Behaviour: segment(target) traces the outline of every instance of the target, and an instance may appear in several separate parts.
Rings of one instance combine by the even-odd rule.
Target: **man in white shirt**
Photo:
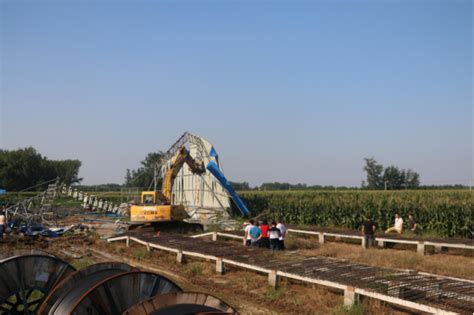
[[[254,220],[250,220],[249,222],[250,223],[246,225],[244,229],[245,233],[244,240],[244,246],[251,246],[252,244],[252,238],[250,234],[250,230],[255,226],[255,224]]]
[[[403,232],[403,220],[398,212],[395,215],[395,219],[394,226],[386,230],[385,233],[396,232],[400,234]]]
[[[280,246],[280,242],[279,239],[281,235],[280,231],[277,227],[276,228],[277,224],[274,220],[271,224],[271,227],[270,227],[268,232],[270,245],[270,249],[274,251],[275,250],[279,250]]]
[[[279,250],[283,250],[285,249],[284,242],[285,237],[287,232],[287,230],[281,219],[277,221],[279,222],[278,223],[276,227],[280,232],[279,243]]]

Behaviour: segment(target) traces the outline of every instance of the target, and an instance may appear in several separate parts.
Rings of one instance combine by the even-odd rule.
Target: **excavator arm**
[[[202,174],[206,172],[203,162],[199,162],[192,158],[188,150],[183,146],[173,158],[171,167],[167,170],[164,176],[162,187],[162,194],[165,200],[165,202],[171,204],[172,198],[172,191],[174,180],[181,169],[186,162],[192,172],[196,174]]]

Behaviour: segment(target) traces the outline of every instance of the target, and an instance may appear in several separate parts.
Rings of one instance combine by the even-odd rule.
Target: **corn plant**
[[[398,211],[406,221],[409,213],[413,214],[419,226],[426,232],[432,232],[441,236],[460,236],[472,238],[474,229],[474,212],[473,201],[474,193],[469,191],[447,190],[409,191],[348,191],[340,192],[318,191],[251,191],[239,192],[242,198],[251,212],[252,217],[268,210],[271,217],[284,219],[287,223],[310,225],[344,227],[354,229],[359,229],[361,223],[367,215],[371,215],[373,219],[378,225],[381,230],[393,225],[394,214]]]

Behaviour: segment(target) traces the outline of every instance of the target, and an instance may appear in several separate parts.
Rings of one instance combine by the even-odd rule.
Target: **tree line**
[[[373,158],[364,158],[365,163],[364,170],[367,175],[367,180],[362,182],[361,187],[371,189],[396,189],[412,189],[420,186],[420,177],[418,173],[410,169],[406,170],[393,165],[386,167],[379,163]]]
[[[229,181],[234,189],[239,191],[252,190],[260,190],[264,191],[279,190],[376,190],[385,189],[389,190],[408,189],[422,189],[426,190],[433,189],[466,189],[470,187],[463,185],[420,185],[420,175],[411,169],[405,170],[393,165],[386,167],[379,163],[373,158],[365,158],[363,169],[366,174],[366,178],[359,187],[353,186],[315,185],[309,185],[302,183],[293,184],[286,182],[269,182],[253,187],[247,182],[239,182]],[[162,151],[148,153],[148,154],[137,169],[127,169],[125,176],[124,187],[135,187],[148,188],[153,180],[155,165],[159,165],[159,163],[164,154]],[[113,190],[118,190],[121,188],[109,186]],[[157,187],[161,187],[161,182],[159,182]]]
[[[0,149],[0,188],[4,188],[8,191],[20,191],[54,179],[59,177],[61,181],[67,184],[73,184],[78,183],[83,179],[78,176],[82,161],[69,159],[65,160],[51,160],[43,156],[32,147],[27,147],[14,150],[6,150]],[[37,190],[44,189],[44,186],[38,186]]]
[[[344,186],[322,185],[309,185],[302,183],[293,184],[285,182],[271,182],[263,183],[259,186],[251,187],[248,182],[241,182],[243,183],[235,182],[230,182],[234,189],[243,191],[244,190],[260,190],[264,191],[281,190],[346,190],[359,189],[359,187]]]
[[[78,184],[83,180],[79,176],[79,170],[81,166],[81,161],[72,159],[62,160],[51,160],[43,156],[32,147],[28,147],[15,150],[0,150],[0,187],[12,191],[20,191],[58,177],[67,184]],[[351,190],[355,189],[374,190],[387,189],[391,190],[402,189],[465,189],[469,187],[462,185],[436,185],[424,186],[420,185],[420,175],[411,169],[405,170],[393,165],[385,167],[373,158],[365,158],[363,168],[366,174],[366,178],[360,187],[337,186],[327,185],[309,185],[302,183],[293,184],[285,182],[277,182],[263,183],[252,188],[248,182],[231,182],[234,189],[242,191],[247,190]],[[77,187],[83,190],[95,190],[108,191],[119,190],[123,187],[138,187],[146,189],[150,186],[153,180],[155,167],[164,155],[162,151],[148,153],[137,169],[126,169],[124,184],[82,185]],[[161,182],[158,182],[158,187],[161,187]],[[40,186],[38,190],[45,189]]]

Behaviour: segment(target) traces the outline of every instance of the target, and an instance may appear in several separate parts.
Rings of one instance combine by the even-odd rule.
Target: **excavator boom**
[[[198,174],[202,174],[206,171],[204,166],[202,162],[199,162],[192,158],[188,150],[184,147],[182,147],[172,160],[172,165],[167,171],[164,176],[162,187],[162,194],[166,201],[166,202],[171,204],[172,200],[172,191],[174,180],[181,169],[186,162],[192,172]]]

